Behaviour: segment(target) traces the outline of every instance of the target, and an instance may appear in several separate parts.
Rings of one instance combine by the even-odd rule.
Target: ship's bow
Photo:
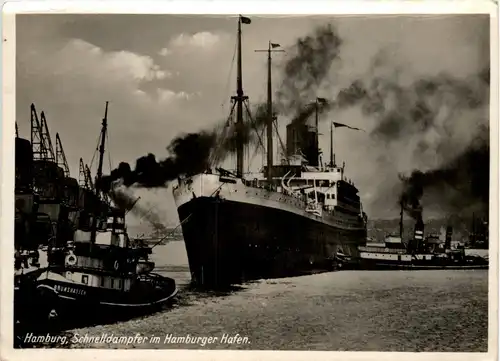
[[[181,223],[193,284],[206,287],[222,287],[232,284],[241,282],[241,266],[237,259],[240,252],[238,240],[231,238],[231,224],[226,224],[230,218],[227,213],[229,209],[227,200],[219,193],[227,191],[224,186],[228,183],[220,181],[220,176],[213,174],[201,174],[192,177],[180,180],[178,184],[173,191],[174,198]]]

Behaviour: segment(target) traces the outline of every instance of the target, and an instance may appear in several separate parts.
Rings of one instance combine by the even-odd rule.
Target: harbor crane
[[[43,139],[46,146],[45,146],[47,150],[47,160],[54,162],[56,159],[54,149],[52,145],[52,143],[44,111],[42,111],[41,114],[41,135]]]
[[[67,160],[64,151],[61,139],[60,138],[59,133],[56,133],[56,161],[57,165],[61,167],[64,171],[65,178],[70,176],[70,172]]]
[[[31,140],[33,155],[33,160],[47,160],[49,156],[48,153],[48,148],[47,150],[48,145],[46,144],[41,124],[34,104],[31,104]]]

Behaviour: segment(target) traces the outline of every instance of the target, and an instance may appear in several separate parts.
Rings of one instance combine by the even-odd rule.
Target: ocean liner
[[[346,125],[332,122],[330,126],[330,162],[324,165],[319,147],[318,128],[319,107],[326,99],[318,98],[312,104],[316,109],[315,125],[290,123],[287,127],[285,156],[280,165],[273,164],[273,126],[277,129],[276,118],[272,110],[271,55],[280,45],[269,42],[268,53],[267,115],[266,119],[267,141],[267,163],[259,174],[243,174],[244,142],[236,142],[236,173],[219,168],[195,175],[179,178],[173,189],[173,193],[181,223],[193,284],[205,287],[222,287],[250,280],[287,277],[330,270],[358,256],[358,246],[366,243],[367,229],[367,217],[363,210],[357,187],[345,176],[345,164],[337,166],[333,149],[333,129],[337,127],[356,129]],[[244,95],[242,83],[241,34],[242,24],[251,24],[250,18],[240,16],[238,23],[237,70],[237,94],[231,98],[236,112],[235,132],[237,140],[244,137],[243,113],[248,97]]]

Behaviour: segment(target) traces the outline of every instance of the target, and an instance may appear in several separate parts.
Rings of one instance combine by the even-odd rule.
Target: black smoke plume
[[[333,25],[329,24],[328,25],[317,28],[313,34],[302,38],[298,39],[294,47],[288,51],[292,56],[282,67],[282,82],[276,94],[277,102],[276,106],[281,114],[289,115],[293,115],[292,123],[303,123],[315,112],[315,104],[310,103],[314,101],[321,86],[325,80],[329,77],[330,71],[333,65],[340,62],[340,52],[343,41],[338,34],[336,29]],[[326,108],[326,103],[319,105]]]
[[[389,89],[395,100],[393,107],[387,107],[381,99],[388,96],[381,91],[364,104],[366,112],[374,114],[378,121],[371,134],[378,140],[389,142],[395,139],[408,139],[438,128],[442,133],[438,141],[428,143],[423,136],[414,153],[423,153],[431,149],[437,158],[442,160],[440,166],[427,171],[416,170],[408,177],[403,177],[403,192],[400,199],[407,213],[417,221],[422,218],[422,197],[426,194],[431,195],[428,205],[437,206],[446,214],[467,217],[473,212],[488,214],[489,196],[489,125],[487,119],[489,92],[489,84],[480,81],[482,73],[479,78],[474,77],[463,80],[455,79],[447,75],[441,75],[432,78],[420,79],[407,88],[399,87],[393,84],[387,84],[385,89]],[[469,139],[461,139],[465,144],[465,150],[453,140],[454,133],[459,131],[463,126],[470,135]],[[461,123],[457,120],[461,118],[465,120]]]
[[[181,175],[192,175],[205,171],[209,166],[209,157],[217,142],[217,136],[215,131],[209,132],[205,131],[198,133],[192,133],[182,136],[176,137],[170,144],[167,149],[171,156],[159,161],[158,162],[154,154],[149,154],[138,159],[133,170],[128,163],[123,162],[119,164],[118,168],[114,169],[109,176],[104,176],[100,184],[95,186],[105,192],[109,192],[112,188],[112,183],[118,180],[122,180],[122,185],[129,186],[136,184],[147,188],[160,187],[164,186],[166,182],[170,181]]]
[[[460,78],[444,74],[433,76],[419,77],[412,81],[400,79],[400,70],[397,66],[389,65],[390,61],[377,55],[368,74],[351,82],[350,86],[340,90],[335,98],[325,105],[323,111],[356,107],[372,122],[371,138],[378,144],[389,146],[394,143],[396,151],[411,149],[413,141],[417,140],[413,153],[413,159],[421,160],[430,155],[440,165],[430,170],[420,169],[419,164],[410,176],[400,176],[403,184],[403,190],[398,200],[403,206],[407,214],[418,221],[422,216],[423,206],[421,201],[425,194],[432,195],[432,200],[425,204],[436,206],[448,214],[468,216],[475,211],[488,212],[489,186],[489,68],[483,70],[476,75]]]
[[[363,111],[377,120],[377,124],[372,134],[384,141],[390,141],[394,139],[400,139],[412,135],[425,132],[440,122],[445,126],[453,127],[453,118],[461,112],[475,110],[488,103],[488,89],[478,82],[482,79],[476,76],[468,79],[457,79],[443,73],[437,76],[419,79],[408,86],[404,87],[388,79],[375,78],[369,85],[362,100]],[[443,115],[442,111],[447,111],[448,115]],[[471,124],[475,131],[476,125]]]
[[[105,192],[111,192],[114,182],[120,180],[120,184],[127,186],[136,185],[140,187],[149,188],[163,187],[169,182],[180,176],[191,176],[205,171],[229,154],[236,152],[236,140],[241,138],[245,144],[258,142],[258,134],[256,130],[260,129],[266,124],[267,116],[265,105],[258,105],[254,114],[254,122],[246,122],[238,139],[231,123],[220,125],[209,131],[202,131],[198,133],[191,133],[176,137],[166,149],[172,155],[158,162],[154,154],[149,154],[138,159],[134,169],[127,163],[123,162],[107,176],[103,176],[100,184],[95,186]]]
[[[416,170],[408,177],[401,176],[404,186],[400,199],[404,208],[411,217],[415,219],[421,218],[422,214],[421,200],[424,192],[429,191],[433,193],[433,197],[437,197],[439,201],[446,200],[447,211],[459,215],[465,211],[472,211],[487,214],[489,202],[489,168],[490,162],[489,144],[482,141],[478,144],[473,144],[449,163],[440,168],[424,172]]]

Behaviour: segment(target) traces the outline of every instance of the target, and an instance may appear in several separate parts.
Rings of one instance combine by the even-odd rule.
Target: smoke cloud
[[[471,212],[478,211],[487,214],[489,195],[489,69],[485,69],[474,76],[458,78],[445,74],[404,80],[397,66],[389,66],[382,58],[377,57],[369,74],[352,82],[350,86],[340,91],[335,101],[329,104],[329,108],[359,107],[364,115],[373,121],[373,127],[370,133],[373,140],[378,144],[390,146],[394,154],[410,152],[416,168],[410,175],[399,175],[403,185],[403,190],[398,200],[410,216],[418,221],[422,216],[423,208],[422,199],[426,194],[433,196],[427,198],[427,205],[436,206],[448,214],[470,216]]]
[[[399,176],[403,189],[397,200],[411,217],[418,219],[422,216],[423,201],[428,194],[432,199],[425,202],[425,207],[432,205],[452,214],[463,214],[475,209],[487,212],[489,195],[489,69],[485,69],[474,76],[460,78],[445,74],[433,76],[410,76],[398,65],[392,64],[389,56],[383,52],[375,57],[367,73],[349,81],[347,87],[325,94],[325,85],[334,85],[336,74],[331,69],[340,63],[342,40],[331,24],[318,28],[310,35],[298,39],[292,49],[287,49],[288,59],[278,67],[282,80],[274,97],[274,108],[277,113],[287,116],[294,123],[305,123],[315,112],[317,105],[320,113],[358,108],[370,124],[365,124],[372,141],[396,154],[410,154],[414,172]],[[114,181],[121,179],[125,186],[135,185],[148,188],[161,187],[180,176],[198,174],[236,151],[236,136],[233,122],[229,120],[212,129],[176,137],[166,149],[171,156],[161,160],[150,154],[137,160],[134,168],[124,162],[100,183],[100,189],[110,192]],[[260,104],[252,109],[253,121],[246,121],[239,139],[248,145],[261,142],[258,135],[268,120],[266,104]],[[316,104],[311,103],[320,93],[327,101]],[[382,169],[385,161],[383,156],[379,161]]]
[[[318,28],[311,35],[298,39],[294,47],[286,52],[292,54],[291,58],[284,63],[281,67],[282,73],[282,82],[277,90],[275,106],[280,113],[286,115],[292,115],[292,123],[304,123],[315,111],[315,104],[312,104],[316,97],[323,83],[331,77],[331,70],[334,65],[340,64],[340,59],[341,47],[343,42],[336,29],[331,23]],[[327,107],[326,103],[321,106],[326,108]]]
[[[112,183],[120,179],[123,185],[128,186],[135,184],[148,188],[161,187],[165,185],[165,183],[174,179],[180,175],[192,175],[205,171],[209,166],[209,157],[217,142],[217,135],[215,131],[205,131],[198,133],[192,133],[182,136],[176,137],[167,148],[168,152],[173,155],[157,162],[155,155],[149,154],[140,158],[136,162],[134,171],[128,163],[123,162],[119,164],[118,168],[114,169],[109,176],[104,176],[100,184],[95,186],[107,193],[112,189]]]
[[[418,170],[413,171],[410,176],[401,176],[404,186],[400,199],[405,210],[411,217],[417,220],[422,217],[422,206],[421,201],[426,191],[432,194],[433,203],[441,205],[448,214],[464,218],[469,218],[473,212],[488,215],[489,197],[489,179],[490,149],[488,140],[481,136],[476,138],[463,152],[459,154],[450,162],[439,168],[423,172]]]
[[[231,154],[236,152],[236,140],[242,141],[245,145],[263,143],[259,136],[260,131],[267,123],[268,118],[266,104],[259,104],[252,109],[252,119],[245,122],[242,130],[242,134],[238,137],[234,130],[234,122],[229,121],[224,122],[213,129],[176,137],[167,148],[170,156],[162,160],[157,160],[155,155],[149,154],[138,159],[134,169],[127,163],[122,162],[110,175],[103,177],[98,187],[105,192],[110,192],[115,181],[120,180],[124,186],[134,185],[147,188],[161,187],[180,176],[189,176],[202,172]],[[282,67],[283,82],[276,93],[275,109],[279,112],[289,112],[295,110],[298,117],[305,117],[301,114],[304,99],[313,99],[317,89],[328,74],[331,66],[334,61],[339,59],[341,40],[333,26],[329,24],[322,27],[317,28],[313,34],[297,40],[296,44],[287,52],[293,54]]]
[[[145,204],[142,200],[135,197],[132,193],[129,188],[121,184],[122,185],[114,185],[109,193],[115,205],[120,209],[129,211],[135,215],[140,219],[145,221],[150,224],[153,230],[162,234],[166,234],[168,230],[161,220],[160,216],[154,211],[154,207],[149,204]]]

